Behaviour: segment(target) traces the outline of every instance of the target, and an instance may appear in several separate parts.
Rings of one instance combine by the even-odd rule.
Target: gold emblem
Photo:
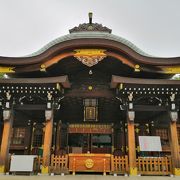
[[[86,158],[85,163],[86,168],[91,169],[94,165],[94,161],[91,159],[87,159]]]
[[[73,51],[75,51],[74,57],[76,58],[84,64],[89,67],[91,67],[95,65],[99,62],[103,60],[107,55],[105,53],[106,50],[102,49],[78,49]]]

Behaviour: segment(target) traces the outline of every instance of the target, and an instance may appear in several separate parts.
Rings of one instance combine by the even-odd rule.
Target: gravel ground
[[[37,176],[22,176],[14,175],[16,176],[8,175],[0,175],[0,180],[49,180],[47,179],[52,180],[117,180],[115,179],[126,180],[128,179],[133,180],[152,180],[153,177],[153,180],[180,180],[180,176],[175,177],[161,176],[135,176],[131,177],[119,176],[114,176],[106,175],[108,176],[96,175],[74,175],[76,176],[71,175],[59,176],[61,175],[51,176],[41,176],[43,175]]]

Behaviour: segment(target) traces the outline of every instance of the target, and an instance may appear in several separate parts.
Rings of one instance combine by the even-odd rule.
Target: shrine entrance
[[[68,145],[69,153],[98,153],[111,154],[113,150],[114,145],[113,142],[113,128],[111,125],[89,124],[70,124],[69,126]]]

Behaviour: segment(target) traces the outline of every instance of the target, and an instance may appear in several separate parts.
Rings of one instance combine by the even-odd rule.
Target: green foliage
[[[0,73],[0,78],[3,78],[4,74],[5,73]]]

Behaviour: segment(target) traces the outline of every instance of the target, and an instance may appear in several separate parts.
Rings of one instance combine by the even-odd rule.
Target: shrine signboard
[[[12,155],[11,157],[10,172],[33,172],[34,160],[37,156],[35,155]]]
[[[161,142],[160,137],[161,136],[139,136],[139,139],[140,151],[154,151],[161,152],[162,150]]]

